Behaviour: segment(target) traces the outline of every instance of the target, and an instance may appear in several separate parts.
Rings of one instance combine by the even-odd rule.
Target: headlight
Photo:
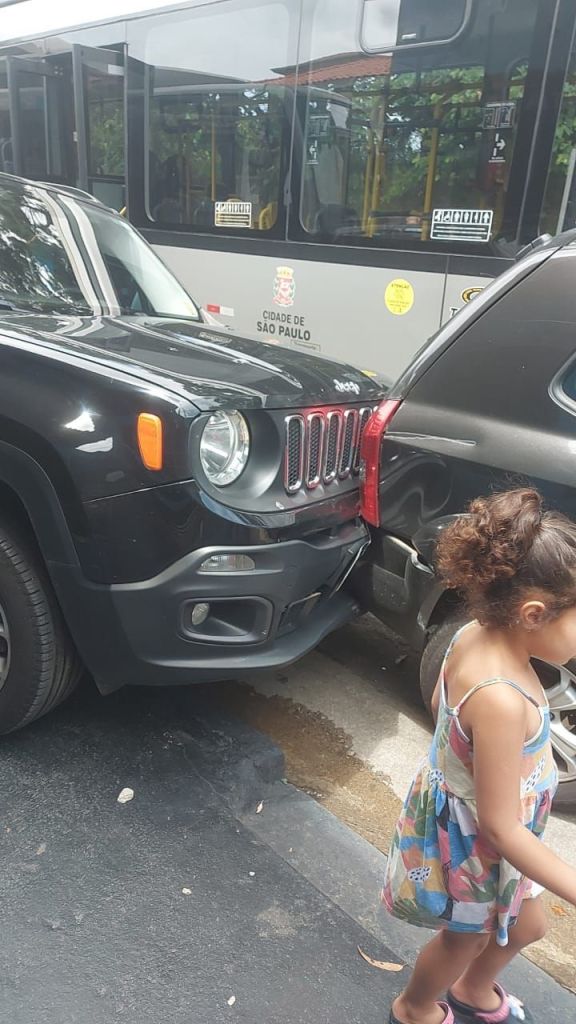
[[[218,486],[226,486],[237,479],[245,467],[249,455],[250,441],[248,426],[244,417],[238,412],[218,412],[212,415],[204,427],[200,442],[200,457],[203,469],[210,482]]]

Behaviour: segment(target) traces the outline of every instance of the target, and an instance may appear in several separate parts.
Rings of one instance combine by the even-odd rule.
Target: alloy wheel
[[[576,781],[576,670],[576,664],[572,663],[570,667],[535,661],[534,666],[544,687],[550,706],[551,739],[558,768],[561,784]]]

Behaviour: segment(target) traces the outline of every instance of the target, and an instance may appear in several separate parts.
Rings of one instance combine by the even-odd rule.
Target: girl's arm
[[[576,905],[576,871],[545,846],[520,820],[520,792],[522,756],[527,724],[527,703],[525,698],[508,686],[495,686],[481,691],[470,700],[468,714],[473,740],[476,800],[481,834],[494,848],[498,854],[524,875],[561,898]]]

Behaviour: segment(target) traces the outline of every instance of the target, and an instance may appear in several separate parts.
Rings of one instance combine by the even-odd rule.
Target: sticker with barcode
[[[245,227],[250,228],[252,225],[252,203],[250,202],[227,200],[229,201],[215,202],[215,227]]]
[[[484,243],[490,241],[494,211],[485,209],[435,209],[433,212],[430,238],[437,240],[446,240],[480,242]]]

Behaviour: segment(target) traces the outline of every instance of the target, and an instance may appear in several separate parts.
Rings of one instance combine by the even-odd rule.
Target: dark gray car
[[[366,604],[420,655],[422,696],[428,704],[449,639],[465,615],[456,595],[444,589],[434,571],[434,548],[439,531],[476,496],[530,481],[542,491],[549,504],[576,519],[576,235],[575,231],[537,244],[432,338],[396,383],[365,433],[363,500],[365,518],[372,524],[373,540],[368,559],[359,566],[353,583]],[[553,741],[561,778],[558,803],[576,801],[576,661],[566,666],[536,664],[551,705]]]

